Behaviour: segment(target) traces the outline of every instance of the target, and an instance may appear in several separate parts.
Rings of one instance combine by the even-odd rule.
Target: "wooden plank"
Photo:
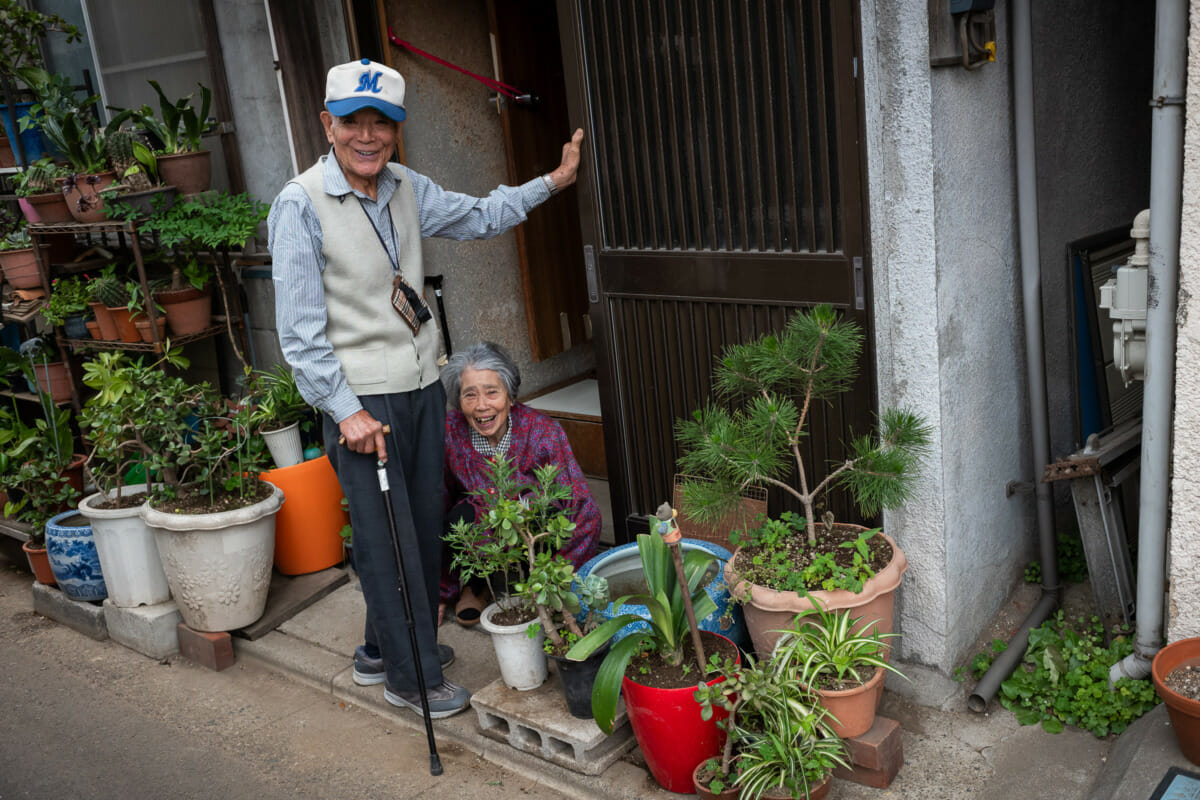
[[[296,576],[287,576],[275,571],[272,576],[266,609],[259,620],[233,633],[245,639],[254,640],[275,629],[281,624],[349,581],[349,575],[344,568],[332,567],[319,572]]]

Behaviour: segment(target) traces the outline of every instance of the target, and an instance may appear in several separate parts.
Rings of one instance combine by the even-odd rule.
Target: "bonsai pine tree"
[[[831,306],[823,305],[794,314],[781,334],[764,336],[754,342],[726,347],[715,372],[714,393],[729,403],[732,408],[714,404],[695,412],[692,419],[679,421],[675,432],[684,452],[679,462],[681,471],[701,479],[685,481],[683,494],[699,520],[716,519],[736,508],[747,487],[764,485],[779,487],[801,502],[809,546],[817,546],[816,509],[822,495],[834,486],[846,488],[865,517],[900,504],[911,494],[913,472],[931,437],[927,424],[913,412],[889,409],[881,412],[877,431],[857,437],[850,445],[850,455],[843,462],[831,464],[824,475],[808,473],[801,452],[814,402],[827,402],[849,390],[855,380],[863,336],[858,324],[839,317]],[[832,527],[832,513],[825,513],[824,522]],[[797,476],[794,484],[788,481],[793,468]]]

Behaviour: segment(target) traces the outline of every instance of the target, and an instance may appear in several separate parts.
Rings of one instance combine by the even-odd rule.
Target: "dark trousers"
[[[437,687],[443,680],[438,654],[436,620],[442,544],[445,394],[440,382],[418,391],[359,397],[366,411],[392,429],[387,439],[387,475],[399,546],[402,552],[425,680],[428,687]],[[373,454],[357,454],[337,444],[340,433],[335,423],[325,416],[324,429],[327,451],[348,502],[352,528],[354,564],[366,602],[365,643],[379,647],[385,662],[388,685],[395,690],[416,690],[416,675],[389,528],[377,474],[377,460]]]

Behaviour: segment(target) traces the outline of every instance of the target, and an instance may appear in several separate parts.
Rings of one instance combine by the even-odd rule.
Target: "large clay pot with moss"
[[[737,574],[736,566],[741,549],[726,563],[725,577],[735,597],[743,598],[745,620],[755,652],[766,655],[772,652],[780,631],[790,626],[796,615],[813,607],[813,601],[794,591],[780,591],[746,581]],[[880,531],[879,535],[892,547],[893,556],[888,565],[867,581],[860,592],[841,590],[808,592],[810,596],[829,612],[850,609],[860,620],[856,627],[860,628],[877,619],[879,633],[891,633],[894,629],[895,592],[908,568],[908,559],[893,539]],[[840,524],[836,528],[860,532],[867,529],[860,526]]]

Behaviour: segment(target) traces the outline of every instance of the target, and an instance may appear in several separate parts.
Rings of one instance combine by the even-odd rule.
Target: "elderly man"
[[[361,684],[385,683],[385,697],[392,704],[421,712],[415,666],[384,507],[375,472],[377,457],[386,461],[389,482],[432,717],[446,717],[467,708],[470,692],[443,679],[442,669],[454,658],[450,647],[437,645],[438,588],[441,563],[443,440],[446,400],[437,369],[437,329],[421,294],[423,279],[421,238],[436,236],[461,240],[497,236],[525,220],[528,212],[576,180],[583,132],[578,129],[565,146],[559,167],[518,187],[499,186],[486,199],[450,192],[405,166],[389,162],[405,118],[403,77],[391,68],[365,59],[333,67],[328,74],[322,123],[332,151],[286,185],[274,201],[268,221],[278,330],[283,353],[306,400],[324,413],[327,450],[349,504],[354,537],[354,561],[366,602],[365,644],[354,655],[354,679]]]

